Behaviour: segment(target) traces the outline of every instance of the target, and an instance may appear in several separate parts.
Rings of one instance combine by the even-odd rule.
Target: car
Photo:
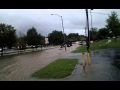
[[[62,48],[66,46],[63,44],[59,45],[62,47],[59,48]]]
[[[83,45],[83,42],[80,42],[79,45]]]
[[[72,45],[68,44],[67,43],[67,47],[70,47]]]
[[[72,46],[72,42],[70,42],[70,46]]]

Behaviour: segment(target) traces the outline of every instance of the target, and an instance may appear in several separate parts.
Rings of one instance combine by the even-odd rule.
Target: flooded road
[[[83,68],[82,62],[81,58],[82,60],[82,54],[80,53],[67,53],[66,58],[78,58],[79,60],[78,64],[76,65],[75,70],[71,73],[73,74],[69,76],[62,79],[35,79],[35,78],[30,80],[41,81],[120,81],[120,68],[119,70],[120,64],[120,48],[115,48],[117,49],[112,49],[100,50],[91,52],[90,55],[91,56],[90,59],[90,66],[88,63],[88,57],[87,55],[89,54],[85,53],[84,57],[85,55],[85,68]]]
[[[45,50],[40,52],[36,52],[25,55],[16,56],[11,58],[8,58],[0,60],[0,81],[23,81],[32,80],[31,77],[32,79],[31,75],[35,72],[41,68],[45,66],[51,62],[59,58],[61,58],[65,56],[66,56],[66,54],[70,52],[75,49],[75,48],[79,46],[80,45],[74,45],[73,47],[67,48],[66,52],[63,47],[60,51],[59,48],[60,50],[60,46],[56,47],[52,49]]]
[[[67,51],[64,50],[64,48],[60,49],[60,47],[52,48],[54,49],[45,50],[41,52],[35,52],[27,55],[23,55],[17,56],[11,58],[0,60],[0,80],[3,81],[120,81],[120,48],[99,50],[94,51],[90,53],[90,65],[88,65],[88,57],[86,52],[85,55],[85,68],[83,68],[82,61],[82,54],[80,53],[69,53],[73,50],[80,45],[76,44],[75,44],[71,47],[67,48]],[[51,62],[59,58],[78,58],[79,60],[78,64],[76,65],[75,69],[71,75],[65,78],[61,79],[40,79],[31,77],[32,74],[36,71],[45,66]]]

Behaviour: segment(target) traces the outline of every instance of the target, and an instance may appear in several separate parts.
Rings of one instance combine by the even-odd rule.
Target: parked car
[[[83,45],[83,44],[82,40],[80,43],[79,41],[79,45]]]
[[[72,46],[72,42],[70,42],[70,46]]]
[[[68,44],[67,43],[67,47],[70,47],[72,45]]]
[[[67,44],[67,47],[71,47],[72,46],[72,42],[70,41],[69,41],[65,44]]]
[[[63,44],[60,45],[62,49],[64,47],[66,46]]]

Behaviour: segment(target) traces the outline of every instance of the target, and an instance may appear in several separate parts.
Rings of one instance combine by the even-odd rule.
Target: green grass
[[[108,40],[107,39],[96,42],[95,42],[92,44],[90,44],[90,51],[103,49],[112,48],[116,48],[120,47],[120,38],[115,39],[118,41],[115,42],[113,38],[110,43],[107,43]],[[75,49],[77,50],[72,51],[72,53],[76,53],[87,52],[86,45],[82,45],[84,46],[81,46],[77,48]]]
[[[33,74],[31,75],[34,77],[43,78],[50,79],[51,78],[56,79],[63,78],[67,76],[71,75],[71,74],[75,67],[78,62],[78,59],[58,59],[53,62],[44,67]]]

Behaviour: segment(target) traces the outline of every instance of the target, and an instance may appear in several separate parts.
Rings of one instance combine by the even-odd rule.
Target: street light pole
[[[66,47],[65,36],[63,23],[63,19],[61,15],[62,25],[64,38],[65,49],[66,51]]]
[[[61,17],[62,25],[64,38],[65,49],[66,51],[66,45],[65,38],[64,29],[63,20],[62,16],[61,16],[57,14],[50,14],[52,15],[56,15],[60,17]]]
[[[91,23],[92,35],[93,40],[94,42],[93,31],[92,20],[92,15],[91,10],[94,10],[92,9],[90,10],[91,18]]]

